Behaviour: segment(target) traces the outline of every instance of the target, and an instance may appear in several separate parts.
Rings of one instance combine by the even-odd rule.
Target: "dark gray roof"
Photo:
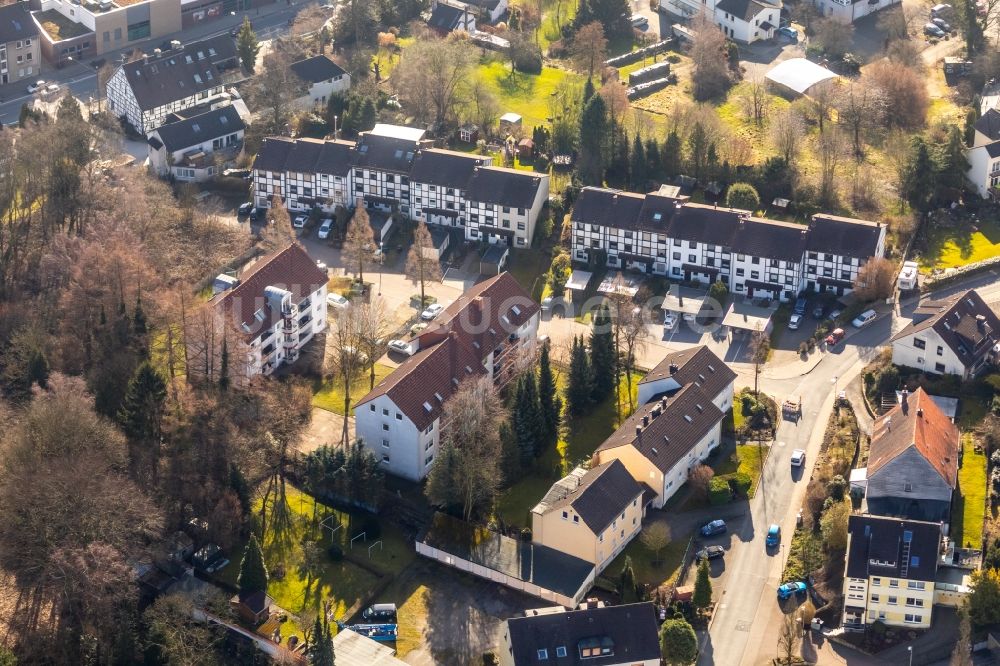
[[[518,208],[531,208],[541,183],[541,176],[536,173],[498,167],[479,167],[474,171],[467,188],[467,197],[470,201],[486,203]]]
[[[462,559],[526,582],[532,583],[542,588],[572,598],[577,595],[595,568],[591,563],[548,547],[511,538],[442,513],[436,513],[431,526],[420,540],[427,545]]]
[[[410,175],[411,181],[428,184],[463,189],[472,176],[476,167],[485,165],[486,160],[482,156],[452,151],[436,149],[426,149],[419,151],[414,159]]]
[[[345,141],[328,141],[306,138],[294,140],[281,137],[269,137],[264,140],[255,160],[253,168],[260,170],[281,171],[285,170],[309,173],[346,174],[351,167],[354,151],[354,143]]]
[[[155,130],[168,152],[174,152],[217,138],[245,130],[245,124],[234,106],[229,105],[185,119],[163,125]]]
[[[569,506],[575,511],[594,534],[599,534],[634,501],[642,494],[643,490],[620,461],[616,459],[586,471],[580,468],[553,484],[534,511],[544,513],[561,510]]]
[[[374,168],[401,173],[409,173],[414,158],[419,146],[418,142],[405,139],[368,133],[363,133],[357,144],[354,162],[355,166]]]
[[[759,13],[768,9],[776,9],[778,8],[753,0],[720,0],[716,6],[716,10],[728,13],[746,22],[752,21]]]
[[[858,219],[822,214],[813,215],[809,226],[810,230],[805,249],[812,251],[830,253],[849,257],[866,258],[874,256],[882,230],[881,224]]]
[[[597,449],[601,451],[632,445],[660,470],[667,473],[677,462],[686,457],[692,449],[722,419],[723,414],[701,387],[693,383],[686,385],[671,396],[664,396],[641,406],[606,440]],[[648,425],[643,425],[644,417],[648,419]],[[637,432],[637,426],[641,427],[641,432]]]
[[[911,580],[934,581],[941,538],[941,526],[934,523],[868,515],[850,515],[848,528],[849,538],[846,576],[866,579],[871,576],[882,576]],[[904,562],[903,551],[907,538],[909,542],[908,561]],[[900,594],[905,595],[905,587],[900,587]]]
[[[235,42],[228,33],[204,40],[187,44],[180,49],[168,50],[159,56],[124,64],[125,76],[141,109],[150,110],[224,84],[221,71],[235,65],[237,58]]]
[[[753,218],[740,222],[730,246],[737,252],[757,256],[800,263],[809,231],[807,227],[799,224]]]
[[[326,55],[319,55],[290,64],[290,68],[299,78],[308,83],[317,83],[330,80],[336,77],[346,74],[346,71],[339,65]]]
[[[987,136],[990,140],[995,141],[1000,140],[1000,111],[992,107],[976,121],[974,125],[975,130]]]
[[[741,220],[749,216],[747,211],[709,206],[709,205],[687,203],[672,216],[667,233],[672,238],[709,244],[730,247]]]
[[[0,7],[0,43],[6,43],[14,41],[37,37],[39,33],[37,26],[28,11],[28,2],[16,2],[16,3]],[[8,59],[13,60],[13,54],[8,54]]]
[[[991,143],[984,146],[987,153],[991,158],[995,158],[1000,157],[1000,141],[996,141]]]
[[[665,379],[672,378],[682,386],[690,383],[698,385],[712,400],[719,395],[721,391],[734,381],[737,374],[705,345],[700,346],[670,353],[666,356],[640,381],[640,385]]]
[[[1000,339],[1000,318],[975,290],[969,290],[945,300],[923,304],[916,314],[926,316],[910,324],[893,337],[893,341],[918,333],[929,328],[933,329],[955,354],[966,368],[977,365]]]
[[[428,20],[428,25],[434,28],[450,32],[461,24],[463,15],[467,11],[466,8],[451,5],[439,2],[433,10]]]
[[[586,187],[581,190],[574,204],[571,218],[573,222],[579,222],[587,224],[596,224],[626,229],[635,228],[639,213],[645,202],[645,196],[638,194],[603,188]]]
[[[537,666],[544,663],[562,666],[586,664],[596,666],[613,664],[640,663],[660,658],[658,630],[654,605],[650,602],[573,610],[557,613],[545,613],[507,620],[512,661],[517,666]],[[604,648],[599,656],[582,658],[582,649]],[[539,661],[539,650],[545,650],[547,659]],[[557,656],[563,652],[559,648],[565,648],[565,657]]]

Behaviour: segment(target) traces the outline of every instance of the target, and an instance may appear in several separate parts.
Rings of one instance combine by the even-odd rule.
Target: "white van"
[[[918,263],[911,261],[907,261],[902,264],[902,268],[898,280],[898,287],[900,291],[909,291],[917,288],[918,278]]]
[[[877,315],[875,311],[870,309],[863,312],[852,321],[852,325],[856,328],[862,328],[870,323],[875,319]]]

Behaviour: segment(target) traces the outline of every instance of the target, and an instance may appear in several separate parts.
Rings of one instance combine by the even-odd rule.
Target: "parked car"
[[[323,219],[323,221],[318,231],[318,238],[324,240],[328,238],[332,228],[333,219],[329,218]]]
[[[712,521],[699,529],[702,536],[711,536],[724,533],[727,529],[725,521],[720,519]]]
[[[825,342],[828,347],[832,347],[839,343],[845,337],[845,333],[844,329],[840,328],[836,328],[825,338]]]
[[[793,313],[797,314],[802,315],[806,312],[807,306],[807,301],[804,297],[799,297],[796,301],[793,308]]]
[[[631,16],[631,23],[633,27],[642,27],[648,25],[648,18],[643,15],[639,14],[635,14]]]
[[[430,321],[436,318],[443,310],[444,306],[438,303],[435,303],[428,306],[420,315],[421,319],[425,321]]]
[[[697,315],[694,313],[683,313],[682,317],[684,321],[689,322],[695,322],[696,320]]]
[[[345,309],[350,305],[350,301],[342,295],[335,293],[328,293],[327,300],[327,306],[339,309]]]
[[[549,296],[542,299],[540,306],[542,311],[551,311],[553,301],[553,297]]]
[[[675,329],[677,322],[677,315],[671,312],[667,312],[664,316],[664,323],[663,321],[664,330],[669,332]]]
[[[824,319],[825,310],[825,306],[821,303],[820,303],[813,307],[812,314],[813,318],[820,320]]]
[[[806,452],[801,449],[796,449],[792,452],[791,459],[791,465],[795,467],[800,467],[804,465],[805,460],[806,456]]]
[[[932,7],[930,11],[930,16],[934,18],[948,16],[950,16],[953,10],[952,5],[947,3],[941,3]]]
[[[53,83],[46,85],[44,89],[43,94],[49,95],[59,92],[60,88],[59,84]]]
[[[388,348],[392,351],[403,354],[407,356],[412,356],[415,352],[413,344],[403,340],[395,339],[389,341]]]
[[[918,281],[919,267],[917,263],[912,261],[907,261],[902,264],[901,271],[899,275],[897,283],[900,291],[909,291],[915,289],[918,285]]]
[[[250,215],[253,208],[253,202],[245,202],[239,206],[237,213],[238,217],[245,217]]]
[[[852,325],[856,328],[862,328],[870,323],[875,319],[877,315],[875,311],[870,309],[863,312],[852,321]]]
[[[777,594],[779,600],[786,600],[794,595],[804,594],[807,588],[805,582],[788,582],[778,587]]]
[[[843,311],[840,307],[836,307],[829,313],[828,318],[832,320],[835,320],[841,316]]]
[[[265,215],[266,209],[259,207],[254,207],[250,209],[249,218],[251,222],[256,222]]]
[[[777,34],[787,38],[794,42],[798,42],[799,34],[797,30],[788,26],[785,26],[778,29]]]
[[[719,545],[711,545],[696,552],[695,557],[696,561],[699,561],[703,559],[714,559],[722,557],[725,555],[725,549]]]
[[[352,346],[346,346],[341,349],[341,355],[344,360],[353,358],[355,362],[361,365],[364,365],[368,363],[369,358],[367,353]]]
[[[765,540],[766,547],[771,548],[776,547],[780,542],[781,537],[780,534],[780,526],[776,524],[771,524],[768,529]]]
[[[417,335],[424,330],[428,328],[428,324],[425,322],[418,322],[410,327],[410,331],[411,335]]]
[[[801,314],[795,313],[797,314],[792,314],[789,320],[788,327],[789,330],[796,330],[800,327],[803,317]]]
[[[930,21],[939,27],[943,32],[947,33],[951,31],[951,27],[944,19],[940,18],[934,18]]]
[[[293,223],[293,227],[296,229],[303,229],[305,226],[308,219],[307,215],[299,215],[294,218]]]
[[[366,623],[373,623],[377,624],[388,623],[396,623],[397,619],[397,611],[396,604],[374,604],[362,611],[361,618]]]
[[[33,94],[42,90],[45,88],[46,84],[44,80],[39,80],[27,86],[27,91],[29,94]]]
[[[946,36],[946,33],[940,27],[933,23],[930,22],[924,25],[923,31],[925,35],[932,37],[938,38],[942,38]]]

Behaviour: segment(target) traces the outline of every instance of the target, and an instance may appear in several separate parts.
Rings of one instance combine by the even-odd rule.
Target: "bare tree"
[[[772,115],[769,127],[770,142],[787,164],[792,164],[798,155],[799,150],[806,133],[806,126],[800,114],[792,107],[788,107]]]
[[[688,473],[688,482],[695,497],[703,501],[708,497],[709,484],[714,475],[714,471],[709,465],[701,464],[693,468]]]
[[[885,299],[892,295],[894,288],[895,266],[890,260],[883,257],[875,257],[870,259],[859,269],[854,286],[854,292],[860,301],[869,302]]]
[[[440,262],[433,244],[430,233],[425,223],[420,222],[415,230],[413,241],[407,256],[405,269],[407,277],[415,284],[419,283],[420,289],[421,307],[425,307],[426,302],[425,286],[428,281],[440,281],[442,277]]]
[[[917,24],[920,14],[917,7],[905,7],[901,3],[887,8],[879,13],[876,23],[878,30],[886,35],[886,39],[892,41],[908,41]]]
[[[498,100],[491,90],[481,78],[476,77],[470,87],[469,101],[473,112],[469,120],[478,125],[486,135],[492,134],[497,123],[500,109]]]
[[[859,160],[863,157],[863,139],[866,132],[871,128],[881,126],[888,107],[886,100],[879,89],[872,87],[862,81],[850,83],[841,89],[835,104],[837,109],[839,123],[850,131],[854,153]]]
[[[367,364],[369,372],[370,385],[369,390],[374,389],[375,379],[375,361],[382,353],[386,339],[392,331],[391,323],[387,316],[385,300],[380,297],[375,297],[357,307],[356,312],[358,324],[358,333],[360,341],[360,348],[367,357]]]
[[[292,101],[299,96],[299,89],[303,87],[303,83],[289,67],[295,58],[276,49],[262,58],[263,70],[253,78],[250,88],[250,97],[256,107],[271,112],[265,116],[269,131],[273,133],[282,133],[290,117]]]
[[[694,36],[690,51],[693,69],[692,75],[693,93],[696,100],[708,100],[719,96],[727,90],[732,82],[726,55],[726,39],[720,28],[702,13],[691,23]]]
[[[930,100],[925,77],[919,70],[911,66],[886,60],[880,60],[867,66],[863,73],[863,78],[880,91],[885,100],[892,100],[892,113],[886,114],[886,125],[912,130],[925,126]]]
[[[363,283],[364,267],[374,259],[376,246],[374,232],[370,224],[369,216],[363,205],[359,205],[354,208],[354,213],[347,227],[342,250],[342,256],[344,264],[355,269],[355,273],[358,282]]]
[[[820,133],[817,142],[817,146],[820,163],[820,181],[819,196],[822,203],[827,206],[831,206],[835,203],[837,196],[837,171],[844,156],[846,146],[843,135],[838,128],[832,126]]]
[[[789,666],[794,664],[797,656],[796,652],[799,644],[801,631],[800,620],[793,614],[789,614],[783,616],[778,639],[778,656],[780,663]]]
[[[748,119],[753,121],[758,127],[762,126],[767,116],[770,105],[771,99],[768,93],[765,80],[759,76],[754,76],[742,84],[738,89],[740,91],[739,100]]]
[[[599,22],[595,21],[579,28],[569,45],[569,55],[574,69],[592,79],[596,71],[602,66],[607,56],[607,40],[602,26]]]
[[[814,40],[821,45],[826,54],[836,57],[842,57],[852,45],[854,27],[852,23],[844,23],[832,18],[826,18],[817,22]]]
[[[441,40],[427,36],[418,40],[404,51],[393,73],[392,80],[394,88],[406,105],[419,118],[442,124],[454,115],[454,108],[463,97],[464,87],[470,76],[475,58],[475,52],[467,42],[453,39]]]
[[[821,133],[823,132],[826,126],[825,124],[829,117],[835,101],[837,97],[835,80],[827,80],[819,83],[811,87],[809,96],[807,98],[811,110],[815,115],[818,126]]]
[[[331,363],[338,381],[342,383],[344,394],[344,420],[341,443],[345,448],[350,442],[348,423],[351,412],[351,382],[364,366],[360,316],[357,312],[358,308],[347,308],[331,321],[327,338],[327,343],[332,353]]]
[[[646,525],[640,532],[640,540],[649,550],[653,551],[654,557],[653,564],[661,562],[660,556],[663,549],[669,544],[671,536],[669,527],[666,521],[656,520]]]
[[[155,603],[144,612],[144,619],[149,628],[145,635],[146,644],[156,647],[168,664],[183,664],[187,666],[213,666],[218,662],[213,650],[224,641],[224,633],[211,625],[193,620],[194,601],[185,593],[173,593],[157,599]]]

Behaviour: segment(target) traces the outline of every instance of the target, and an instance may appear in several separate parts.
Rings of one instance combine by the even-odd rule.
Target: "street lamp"
[[[909,666],[912,666],[913,649],[912,646],[908,646],[909,662]]]
[[[337,126],[338,116],[334,114],[334,119],[333,117],[334,122],[333,135],[335,140],[337,137]]]
[[[382,274],[382,267],[384,263],[384,257],[383,242],[379,242],[379,282],[378,295],[381,296]]]

